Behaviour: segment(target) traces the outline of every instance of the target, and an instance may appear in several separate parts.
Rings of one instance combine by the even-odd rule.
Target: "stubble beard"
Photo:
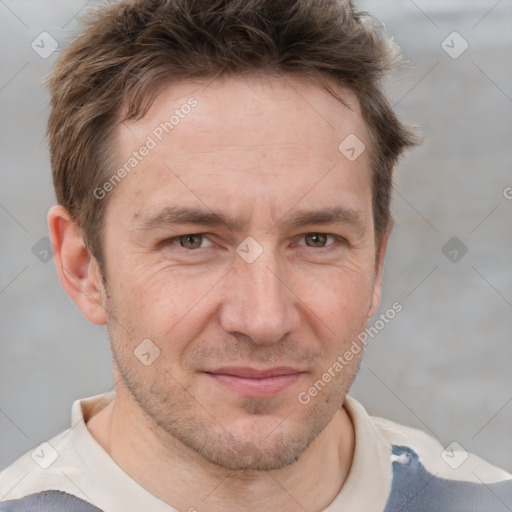
[[[327,386],[306,406],[295,400],[289,404],[281,422],[269,429],[268,415],[273,413],[274,423],[276,407],[273,398],[244,398],[238,407],[245,417],[254,417],[254,427],[241,432],[229,425],[222,425],[222,418],[215,418],[216,404],[202,404],[159,363],[145,368],[135,357],[131,348],[133,341],[127,337],[119,336],[121,329],[115,329],[115,321],[107,324],[114,365],[122,384],[154,429],[164,436],[171,436],[171,442],[178,442],[197,453],[207,461],[230,471],[267,471],[280,469],[295,463],[327,426],[341,407],[359,368],[360,361],[354,359],[350,366],[344,367],[343,372]],[[111,302],[108,309],[112,313]]]
[[[275,408],[271,398],[246,398],[239,404],[243,415],[254,417],[253,428],[240,432],[228,425],[222,424],[222,418],[215,417],[215,404],[202,404],[164,371],[149,384],[141,371],[135,370],[129,360],[134,355],[117,349],[114,341],[112,348],[115,364],[124,386],[146,417],[165,434],[194,451],[209,462],[231,471],[266,471],[280,469],[294,463],[326,427],[340,408],[355,376],[356,370],[350,376],[323,390],[306,407],[298,402],[291,404],[278,427],[269,428],[269,422],[264,419]]]

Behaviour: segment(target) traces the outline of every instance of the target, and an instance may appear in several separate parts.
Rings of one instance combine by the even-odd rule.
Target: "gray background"
[[[402,117],[424,127],[427,141],[403,160],[396,178],[394,210],[397,221],[389,250],[381,312],[400,300],[404,309],[369,343],[364,362],[352,392],[371,412],[424,430],[437,437],[444,447],[453,441],[512,472],[512,376],[511,367],[512,287],[512,203],[503,192],[512,185],[511,158],[512,110],[512,1],[367,0],[356,3],[380,17],[403,50],[409,65],[393,77],[388,86],[391,100]],[[41,81],[55,61],[56,53],[44,60],[31,47],[31,42],[45,30],[63,45],[77,24],[75,16],[87,3],[82,0],[0,0],[0,79],[2,195],[0,199],[1,245],[0,302],[2,312],[0,359],[0,467],[4,467],[21,454],[69,425],[72,400],[111,389],[112,383],[106,331],[87,322],[59,285],[53,261],[41,262],[31,250],[47,233],[46,215],[54,199],[44,133],[48,95]],[[455,30],[470,44],[462,55],[454,60],[440,45]],[[469,251],[455,263],[451,245],[443,254],[442,247],[455,236]],[[447,39],[453,53],[461,48],[462,39]]]

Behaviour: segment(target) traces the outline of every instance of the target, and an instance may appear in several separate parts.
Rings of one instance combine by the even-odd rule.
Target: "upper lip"
[[[206,371],[206,373],[215,374],[220,374],[234,376],[244,378],[262,379],[264,378],[302,373],[304,372],[296,368],[285,366],[281,366],[279,367],[275,367],[263,369],[257,369],[249,367],[224,367],[212,370]]]

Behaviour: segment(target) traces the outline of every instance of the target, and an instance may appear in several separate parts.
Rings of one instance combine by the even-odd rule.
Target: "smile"
[[[222,368],[209,372],[205,372],[208,376],[220,385],[236,393],[249,397],[268,397],[277,395],[296,383],[304,372],[297,369],[286,367],[273,368],[262,370],[258,370],[251,368],[232,367],[234,368]]]

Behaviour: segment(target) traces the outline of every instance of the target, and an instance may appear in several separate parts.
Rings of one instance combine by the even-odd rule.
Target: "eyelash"
[[[317,232],[309,232],[301,235],[302,240],[303,238],[309,235],[323,235],[334,240],[331,244],[323,247],[312,247],[304,245],[303,246],[310,249],[323,249],[324,252],[326,252],[334,249],[341,244],[346,245],[346,240],[339,236],[327,233]],[[215,243],[209,239],[207,234],[203,233],[188,233],[190,234],[181,235],[170,238],[163,241],[158,245],[175,245],[179,248],[188,251],[192,252],[197,251],[201,249],[206,249],[211,246],[204,247],[200,247],[195,249],[191,249],[180,246],[178,242],[181,238],[189,236],[201,236],[205,239],[209,240],[211,244]]]

